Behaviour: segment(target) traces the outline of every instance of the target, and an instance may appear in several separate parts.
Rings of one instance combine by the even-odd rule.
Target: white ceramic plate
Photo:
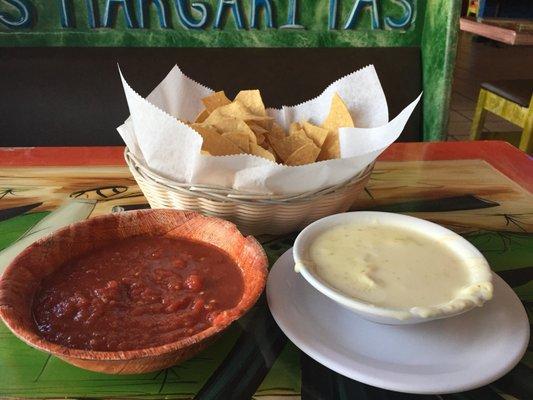
[[[529,339],[529,323],[523,306],[511,288],[498,276],[494,275],[494,298],[482,307],[459,316],[413,325],[394,326],[378,324],[365,320],[331,300],[316,290],[295,272],[291,249],[278,259],[270,273],[267,284],[267,296],[270,309],[275,320],[290,340],[304,352],[317,361],[340,374],[367,384],[395,391],[423,394],[438,394],[458,392],[483,386],[503,376],[517,364],[525,352]]]

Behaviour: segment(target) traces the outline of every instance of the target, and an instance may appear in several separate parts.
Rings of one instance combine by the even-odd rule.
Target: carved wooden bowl
[[[23,251],[8,267],[0,282],[0,316],[12,332],[19,338],[34,348],[50,353],[80,368],[112,374],[131,374],[148,372],[165,368],[188,359],[202,350],[222,331],[252,307],[264,289],[267,273],[267,258],[260,244],[252,237],[244,237],[232,223],[216,218],[203,216],[197,213],[174,210],[142,210],[105,215],[70,225],[36,242]],[[188,238],[209,243],[227,252],[242,270],[245,291],[237,306],[229,310],[227,323],[212,327],[186,338],[160,346],[129,351],[96,351],[73,349],[50,342],[42,338],[35,327],[32,315],[32,301],[42,279],[59,268],[68,260],[106,245],[114,241],[140,235]]]

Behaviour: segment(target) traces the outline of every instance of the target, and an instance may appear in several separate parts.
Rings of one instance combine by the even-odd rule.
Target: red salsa
[[[71,261],[45,279],[34,299],[33,314],[37,329],[46,340],[72,348],[104,351],[131,350],[166,344],[197,333],[213,325],[222,311],[235,307],[241,299],[244,288],[242,273],[236,263],[223,251],[211,245],[184,239],[175,239],[145,236],[123,240]]]

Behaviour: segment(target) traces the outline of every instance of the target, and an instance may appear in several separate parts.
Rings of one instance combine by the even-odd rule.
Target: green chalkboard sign
[[[417,23],[417,14],[424,11],[424,1],[406,0],[207,0],[202,1],[178,0],[0,0],[0,45],[138,46],[233,46],[256,47],[280,45],[286,46],[379,46],[389,43],[400,45],[415,45],[420,37],[422,25]],[[360,33],[354,37],[354,30]]]
[[[0,46],[151,47],[420,47],[422,60],[424,140],[440,139],[445,135],[451,82],[457,35],[460,0],[0,0]]]

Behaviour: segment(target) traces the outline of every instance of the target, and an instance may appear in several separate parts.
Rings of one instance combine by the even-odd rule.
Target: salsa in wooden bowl
[[[32,346],[51,353],[81,368],[110,373],[140,373],[164,368],[189,358],[207,346],[213,338],[253,305],[263,290],[267,272],[267,260],[263,250],[254,238],[242,236],[235,226],[229,222],[190,212],[171,210],[144,210],[107,215],[71,225],[33,244],[17,257],[5,272],[0,283],[0,315],[14,334]]]

